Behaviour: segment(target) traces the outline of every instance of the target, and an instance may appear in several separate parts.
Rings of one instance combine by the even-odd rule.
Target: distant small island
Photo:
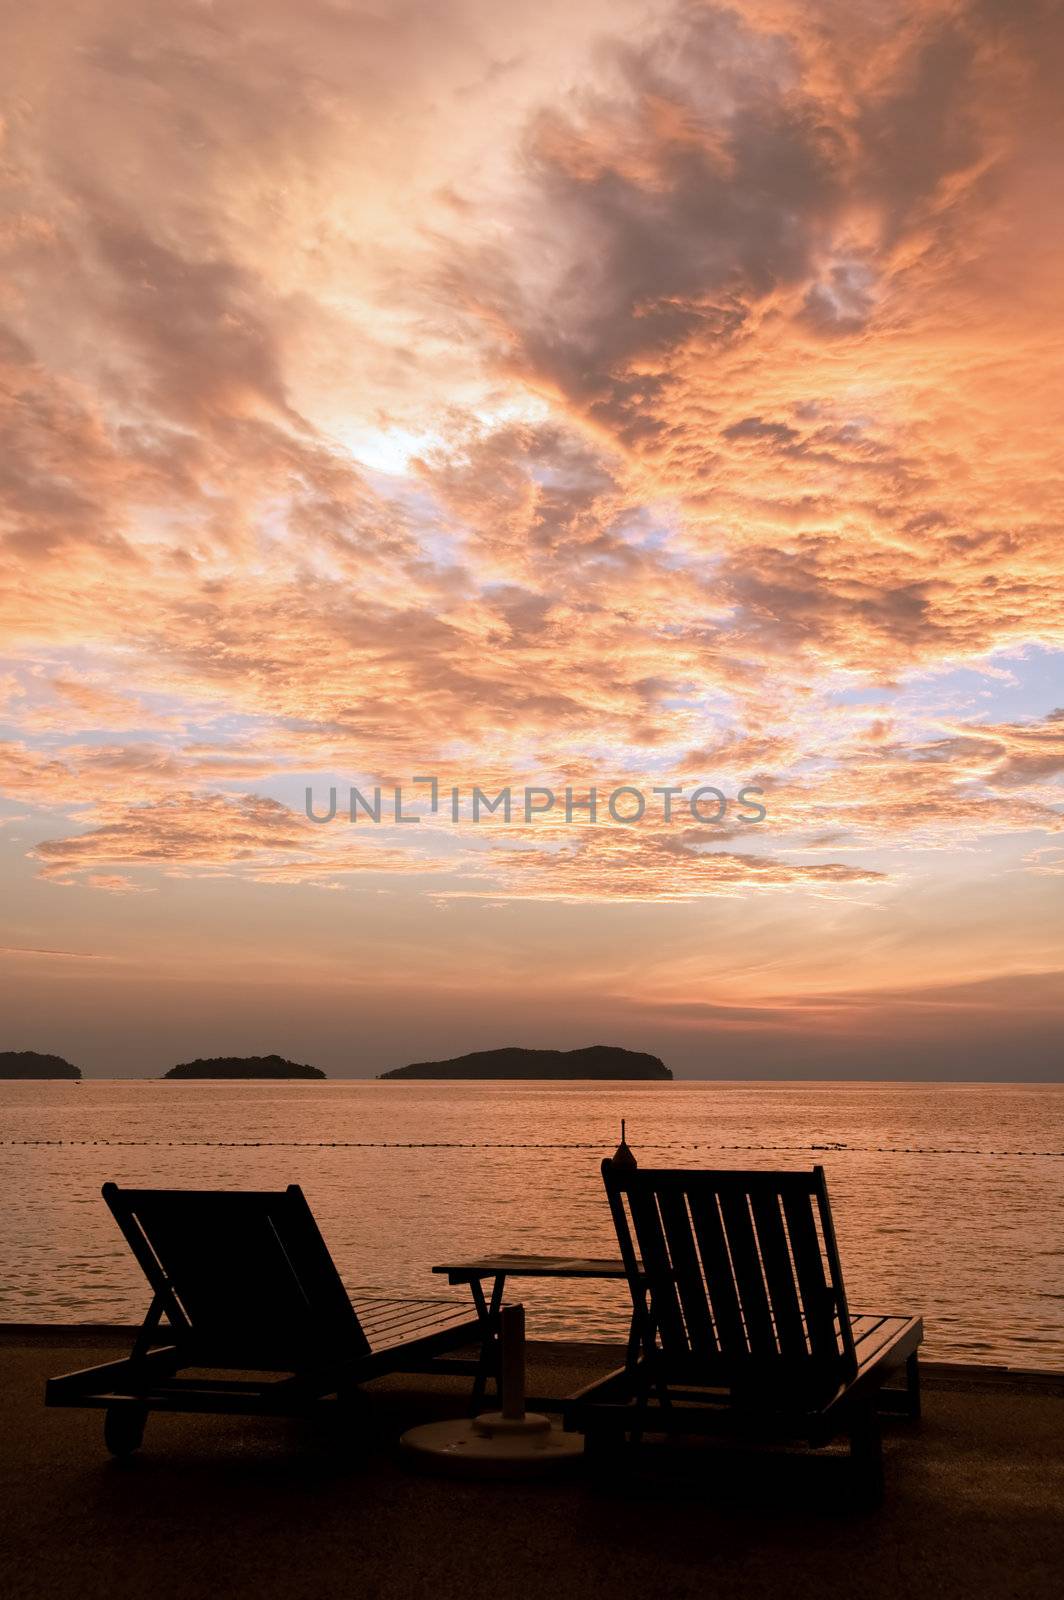
[[[475,1052],[444,1061],[415,1063],[378,1075],[383,1079],[522,1079],[545,1080],[583,1079],[602,1080],[671,1080],[673,1075],[660,1059],[649,1054],[602,1045],[567,1051],[512,1047]]]
[[[274,1054],[269,1056],[239,1058],[235,1057],[200,1059],[176,1065],[163,1075],[167,1079],[201,1080],[208,1079],[235,1080],[324,1079],[327,1075],[316,1067],[289,1061]]]
[[[0,1051],[0,1079],[43,1080],[47,1079],[80,1080],[82,1076],[80,1068],[55,1055],[38,1053],[34,1051]]]

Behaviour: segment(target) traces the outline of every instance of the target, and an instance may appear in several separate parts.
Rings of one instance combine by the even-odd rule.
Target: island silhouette
[[[57,1055],[39,1053],[34,1051],[0,1051],[0,1079],[43,1080],[47,1079],[80,1080],[82,1076],[81,1069]]]
[[[231,1080],[252,1079],[267,1080],[290,1079],[324,1079],[327,1074],[314,1066],[292,1062],[275,1054],[264,1056],[207,1058],[175,1065],[163,1075],[165,1079],[190,1080],[216,1079]]]
[[[380,1074],[381,1079],[511,1079],[550,1080],[573,1079],[614,1080],[671,1080],[673,1075],[660,1059],[649,1054],[606,1045],[595,1045],[568,1051],[511,1047],[474,1052],[446,1060],[415,1063]]]

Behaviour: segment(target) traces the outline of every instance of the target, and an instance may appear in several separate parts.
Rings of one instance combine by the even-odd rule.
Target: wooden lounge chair
[[[283,1416],[304,1411],[326,1396],[344,1396],[365,1379],[396,1371],[475,1372],[481,1389],[491,1351],[490,1328],[465,1305],[449,1300],[365,1299],[356,1314],[301,1189],[294,1184],[281,1193],[121,1189],[110,1182],[101,1191],[154,1292],[150,1307],[128,1358],[51,1379],[46,1386],[45,1405],[100,1408],[105,1411],[105,1442],[115,1455],[127,1455],[139,1445],[149,1410]],[[447,1359],[448,1350],[478,1344],[481,1360]]]
[[[919,1415],[918,1349],[923,1331],[919,1317],[849,1314],[823,1170],[788,1172],[658,1170],[623,1168],[606,1159],[601,1167],[633,1301],[633,1328],[626,1365],[571,1398],[565,1423],[587,1433],[589,1450],[649,1432],[703,1434],[724,1430],[743,1438],[802,1438],[815,1447],[847,1434],[863,1487],[874,1499],[882,1489],[879,1408]],[[884,1381],[901,1370],[905,1386],[887,1390]]]

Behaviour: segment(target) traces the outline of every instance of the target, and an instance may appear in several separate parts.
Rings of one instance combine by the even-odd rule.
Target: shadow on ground
[[[40,1400],[47,1375],[107,1358],[113,1351],[8,1337],[2,1344],[3,1445],[0,1454],[4,1591],[13,1600],[217,1596],[338,1600],[519,1600],[577,1595],[614,1600],[708,1596],[883,1600],[903,1596],[1056,1597],[1064,1556],[1064,1400],[1060,1394],[928,1385],[923,1424],[887,1423],[885,1505],[874,1513],[854,1509],[845,1456],[649,1446],[602,1485],[581,1474],[552,1484],[492,1484],[435,1478],[407,1470],[395,1446],[403,1426],[461,1412],[462,1396],[449,1380],[384,1380],[371,1388],[358,1426],[340,1436],[328,1425],[222,1418],[152,1417],[141,1454],[122,1466],[105,1456],[100,1414],[44,1410]],[[567,1393],[596,1374],[587,1357],[537,1348],[529,1367],[532,1384],[547,1393]]]

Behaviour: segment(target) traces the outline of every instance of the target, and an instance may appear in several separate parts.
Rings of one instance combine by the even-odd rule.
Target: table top
[[[447,1274],[453,1283],[481,1277],[503,1275],[533,1277],[623,1279],[626,1275],[622,1261],[618,1259],[501,1253],[476,1257],[432,1267],[434,1273]]]

